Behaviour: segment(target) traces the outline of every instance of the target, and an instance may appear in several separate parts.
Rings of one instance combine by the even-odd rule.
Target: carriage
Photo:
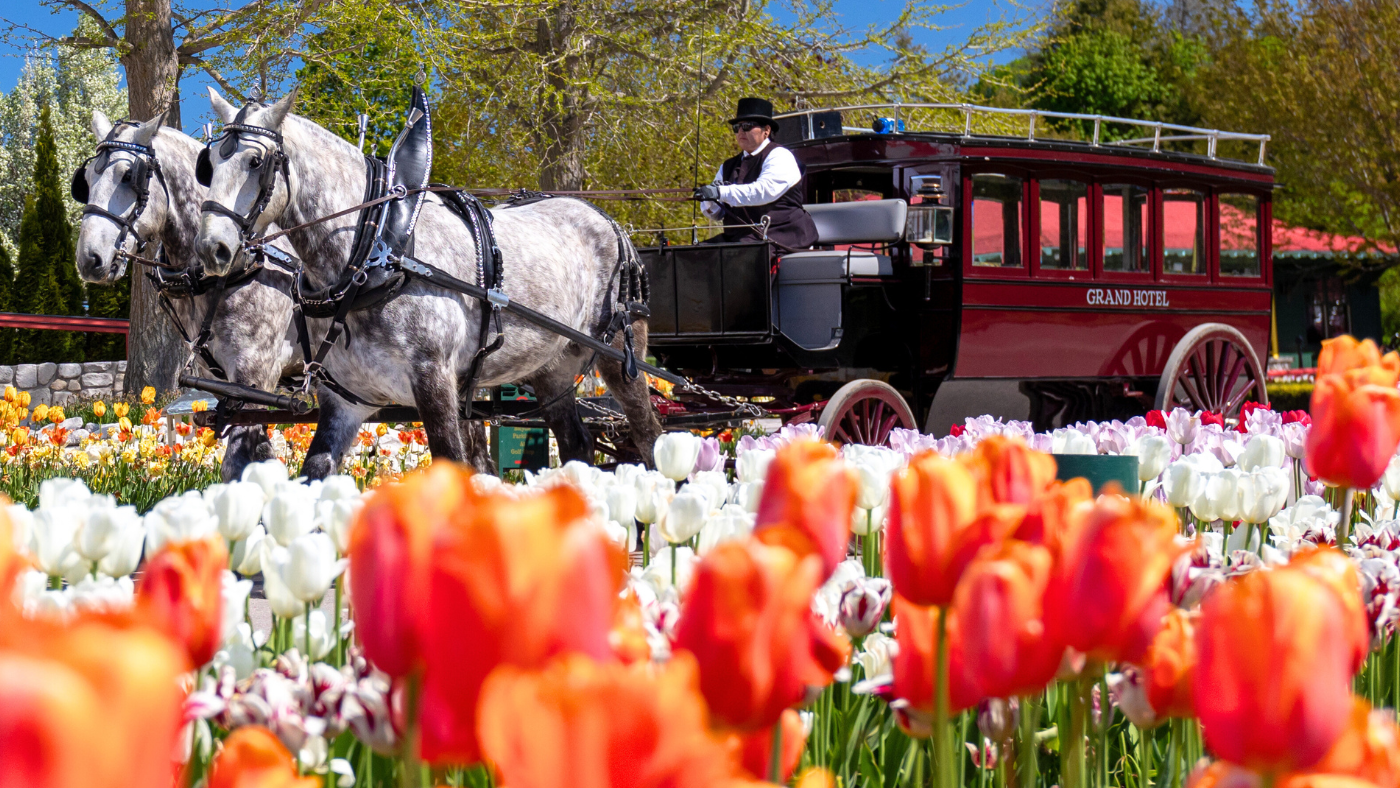
[[[953,105],[905,104],[812,109],[780,115],[780,137],[805,168],[808,208],[819,230],[818,248],[784,254],[771,266],[767,244],[659,245],[642,250],[651,280],[650,344],[660,363],[719,392],[747,399],[790,421],[816,421],[837,441],[880,444],[895,427],[943,433],[966,417],[984,414],[1031,420],[1039,430],[1088,418],[1123,417],[1177,405],[1235,416],[1246,401],[1267,402],[1263,366],[1271,329],[1270,214],[1274,172],[1263,164],[1266,136],[1096,116]],[[1044,136],[1047,118],[1081,123],[1087,140],[1063,140]],[[916,123],[940,123],[950,131],[914,132]],[[1002,134],[977,133],[973,127],[999,124]]]

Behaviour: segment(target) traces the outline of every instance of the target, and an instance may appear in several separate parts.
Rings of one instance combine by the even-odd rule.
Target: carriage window
[[[1165,248],[1162,252],[1162,272],[1170,274],[1202,274],[1206,272],[1206,195],[1192,189],[1167,189],[1162,195],[1162,237]]]
[[[1144,272],[1149,270],[1148,241],[1148,203],[1149,191],[1143,187],[1126,184],[1111,184],[1103,186],[1103,201],[1104,219],[1101,231],[1103,246],[1103,270],[1113,272]]]
[[[1021,267],[1020,251],[1023,183],[1020,178],[991,174],[973,175],[972,203],[974,240],[972,264],[976,266],[1007,267]]]
[[[1071,180],[1041,180],[1040,185],[1040,265],[1042,269],[1087,270],[1087,184]]]
[[[1224,194],[1219,197],[1220,223],[1220,274],[1224,276],[1245,276],[1256,277],[1260,275],[1259,201],[1257,196],[1244,194]]]

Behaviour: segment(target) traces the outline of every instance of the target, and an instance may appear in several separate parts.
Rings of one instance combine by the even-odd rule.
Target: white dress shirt
[[[756,206],[771,203],[799,182],[802,176],[794,156],[788,149],[779,147],[770,152],[763,162],[759,177],[751,184],[723,184],[723,165],[711,183],[719,185],[720,203],[732,206]],[[707,201],[701,203],[701,210],[712,219],[720,219],[724,213],[722,205]],[[743,153],[743,159],[758,154],[770,145],[771,140],[765,140],[753,154]]]

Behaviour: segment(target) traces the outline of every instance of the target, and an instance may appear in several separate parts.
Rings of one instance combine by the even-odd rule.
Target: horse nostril
[[[103,263],[101,256],[95,252],[90,252],[87,258],[87,265],[88,269],[94,272],[101,270]]]
[[[218,265],[225,266],[231,263],[232,257],[232,253],[228,245],[222,242],[218,242],[214,251],[214,259]]]

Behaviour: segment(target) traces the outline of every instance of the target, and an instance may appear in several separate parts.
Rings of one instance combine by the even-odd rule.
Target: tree
[[[12,293],[14,282],[14,269],[11,256],[8,250],[4,245],[0,245],[0,311],[12,311]],[[13,329],[0,329],[0,363],[12,363],[14,359],[14,344],[17,332]]]

